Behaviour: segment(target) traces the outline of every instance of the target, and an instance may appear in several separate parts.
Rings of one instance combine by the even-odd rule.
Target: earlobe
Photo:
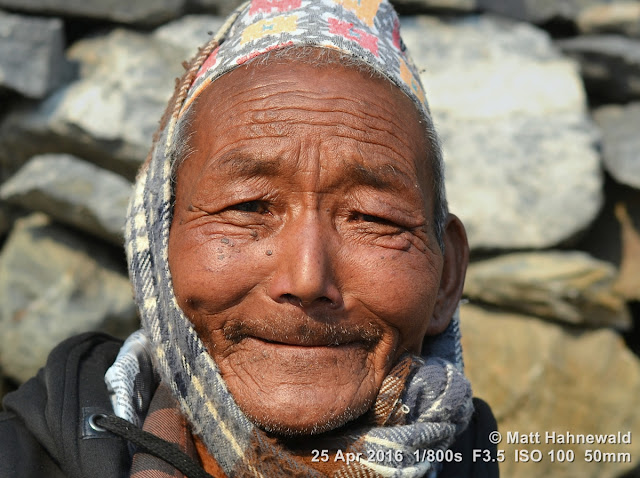
[[[437,335],[445,330],[449,324],[462,296],[465,275],[469,259],[469,249],[465,229],[459,218],[453,214],[449,214],[447,220],[443,238],[445,246],[442,274],[435,307],[426,334],[428,336]]]

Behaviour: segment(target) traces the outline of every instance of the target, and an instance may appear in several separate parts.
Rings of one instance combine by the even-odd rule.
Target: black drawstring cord
[[[134,425],[126,420],[112,415],[96,415],[92,417],[94,424],[116,435],[120,436],[133,443],[148,453],[160,459],[165,461],[184,474],[188,478],[214,478],[190,457],[179,449],[175,444],[165,441],[154,435],[138,428]]]

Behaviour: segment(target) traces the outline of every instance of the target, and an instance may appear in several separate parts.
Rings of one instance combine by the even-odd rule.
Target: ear
[[[449,213],[443,236],[445,247],[442,274],[434,311],[427,329],[426,336],[438,335],[447,328],[462,296],[465,276],[469,258],[469,250],[466,233],[463,224],[457,216]]]

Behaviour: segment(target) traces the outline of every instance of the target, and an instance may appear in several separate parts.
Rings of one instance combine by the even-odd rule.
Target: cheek
[[[195,313],[213,314],[227,309],[249,294],[259,281],[261,264],[269,258],[264,250],[260,259],[259,250],[264,249],[258,242],[247,245],[247,241],[240,241],[232,237],[220,236],[203,237],[195,231],[186,231],[179,227],[172,227],[169,242],[169,263],[175,293],[179,304],[189,317],[194,317]]]
[[[349,288],[363,305],[390,326],[398,331],[401,345],[412,350],[420,346],[434,309],[440,283],[442,260],[437,256],[431,256],[417,252],[411,253],[390,250],[356,251],[343,251],[344,264],[349,264]]]

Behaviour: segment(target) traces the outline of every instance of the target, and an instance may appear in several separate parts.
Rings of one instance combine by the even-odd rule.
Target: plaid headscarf
[[[290,461],[292,451],[276,447],[273,441],[244,415],[229,392],[216,364],[179,306],[174,294],[168,262],[168,242],[173,203],[171,154],[179,121],[195,97],[215,79],[253,57],[283,46],[312,46],[335,49],[355,57],[380,72],[412,99],[425,118],[430,119],[420,80],[401,42],[397,15],[385,0],[254,0],[236,11],[213,40],[200,51],[177,88],[162,121],[149,157],[139,173],[128,211],[125,231],[127,259],[144,330],[149,339],[158,371],[196,435],[200,437],[226,476],[273,476],[273,466],[266,466],[261,456],[267,452],[285,469],[295,469],[305,476],[424,476],[438,467],[413,452],[428,449],[446,449],[467,425],[472,412],[471,389],[463,373],[458,320],[455,316],[446,331],[425,343],[425,358],[406,357],[406,375],[391,373],[384,382],[372,412],[375,416],[377,403],[392,403],[382,400],[391,389],[395,395],[390,411],[401,410],[401,420],[375,420],[339,431],[341,439],[363,453],[363,460],[349,467],[319,472],[310,467],[302,468],[299,460]]]

